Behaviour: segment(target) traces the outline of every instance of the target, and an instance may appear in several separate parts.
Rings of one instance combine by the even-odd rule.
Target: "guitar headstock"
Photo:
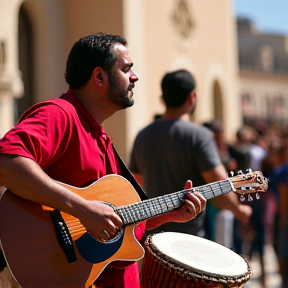
[[[268,186],[268,179],[263,176],[262,172],[258,171],[256,171],[252,172],[251,168],[246,170],[247,174],[243,174],[242,171],[238,171],[238,175],[229,178],[233,185],[237,194],[240,195],[240,200],[243,201],[247,200],[249,201],[253,201],[253,197],[250,195],[256,193],[255,195],[256,199],[259,199],[260,197],[258,193],[262,192],[263,193],[267,192]]]

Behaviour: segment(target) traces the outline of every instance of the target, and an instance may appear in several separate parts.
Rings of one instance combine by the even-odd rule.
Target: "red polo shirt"
[[[94,182],[98,179],[108,174],[121,174],[117,159],[114,154],[111,140],[107,135],[102,126],[98,125],[77,99],[68,91],[59,98],[42,102],[34,105],[23,114],[19,120],[18,124],[3,137],[0,142],[0,152],[4,154],[11,154],[23,156],[31,159],[39,164],[40,166],[51,178],[76,187],[84,187]],[[100,287],[116,287],[135,288],[139,287],[139,276],[137,262],[124,269],[120,269],[106,268],[97,281]],[[135,228],[135,234],[138,240],[142,237],[145,229],[145,224],[142,223]]]

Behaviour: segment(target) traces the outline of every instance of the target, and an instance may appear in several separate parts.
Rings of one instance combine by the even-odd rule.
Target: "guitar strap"
[[[120,166],[122,174],[122,176],[128,180],[132,185],[137,192],[140,197],[142,201],[146,199],[148,199],[148,197],[147,195],[135,179],[130,171],[124,163],[122,159],[119,155],[113,144],[112,143],[113,149],[113,150],[116,156]]]
[[[2,250],[0,246],[0,271],[1,273],[6,266],[7,268],[7,266]]]

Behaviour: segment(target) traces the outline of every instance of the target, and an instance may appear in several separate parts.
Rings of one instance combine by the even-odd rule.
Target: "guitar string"
[[[155,216],[159,214],[165,213],[176,209],[183,205],[185,195],[191,191],[192,193],[199,192],[207,199],[227,193],[233,190],[231,184],[229,180],[224,180],[226,181],[211,183],[206,185],[184,190],[172,193],[172,194],[160,196],[152,199],[145,200],[141,202],[118,207],[115,209],[125,220],[126,225],[132,223],[133,223]],[[73,234],[73,236],[82,234],[86,232],[86,229],[77,218],[75,219],[65,221],[72,230],[71,234]]]
[[[172,195],[166,195],[163,197],[156,199],[159,203],[159,205],[156,204],[157,208],[157,210],[161,209],[161,211],[166,211],[166,207],[167,208],[169,212],[169,207],[173,208],[176,204],[172,201],[178,200],[179,196],[179,193],[183,194],[182,196],[187,193],[188,190],[184,191],[176,192],[176,197],[175,199],[175,194],[171,196]],[[141,203],[140,202],[140,209],[137,209],[137,205],[135,208],[135,204],[131,204],[128,211],[132,209],[135,212],[139,214],[139,210],[142,214],[145,210],[149,212],[149,210]],[[204,191],[204,194],[208,192],[210,194],[216,194],[220,195],[224,192],[221,189],[221,185],[220,188],[215,188],[214,186],[214,193],[210,191]],[[134,215],[136,217],[131,217],[131,214],[129,218],[133,221],[133,220],[141,218],[141,215],[138,217]],[[177,206],[179,206],[183,203],[176,203]],[[231,187],[229,184],[229,192],[231,191]],[[210,187],[206,187],[210,190],[211,190],[211,184]],[[151,212],[154,216],[155,211]],[[171,202],[169,203],[171,204],[167,204],[167,201]],[[151,205],[149,205],[148,208],[151,208]],[[152,201],[153,205],[154,204],[156,203]],[[144,203],[147,204],[151,204],[151,203],[147,202],[149,203]],[[220,192],[221,193],[216,192],[219,190]],[[168,206],[171,205],[172,203],[172,206]],[[181,202],[184,200],[180,199],[182,200]],[[139,206],[139,205],[137,202],[138,206]],[[144,217],[146,216],[145,214]]]
[[[211,196],[213,197],[227,193],[232,190],[230,182],[224,181],[226,182],[208,184],[204,186],[180,191],[172,193],[172,194],[159,197],[153,199],[149,199],[146,203],[141,202],[132,204],[125,206],[124,213],[126,215],[122,215],[130,222],[135,222],[163,212],[167,212],[175,209],[181,206],[183,202],[185,194],[190,191],[195,192],[199,192],[207,198]],[[66,221],[72,229],[73,227],[73,233],[81,233],[86,231],[85,227],[81,223],[78,219]],[[159,204],[155,203],[154,199],[157,200]],[[117,212],[123,212],[121,208]],[[226,191],[222,191],[226,189]]]
[[[212,197],[217,196],[228,193],[233,190],[229,181],[225,179],[225,181],[217,183],[218,182],[190,189],[175,192],[169,195],[166,195],[147,200],[137,203],[132,204],[122,207],[116,209],[121,215],[123,217],[126,224],[149,218],[149,216],[156,216],[157,214],[161,214],[177,208],[181,206],[183,202],[185,194],[190,191],[194,192],[201,191],[200,193],[206,198],[208,199]],[[179,201],[179,198],[182,201],[175,204],[173,201]],[[156,212],[153,206],[157,205],[156,206]],[[159,204],[155,203],[156,200]],[[135,214],[131,214],[132,211]],[[223,192],[226,188],[227,190]],[[182,197],[179,196],[180,193]],[[167,202],[171,202],[168,204]]]

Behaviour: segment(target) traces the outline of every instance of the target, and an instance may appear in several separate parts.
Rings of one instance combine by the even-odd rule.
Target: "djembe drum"
[[[251,275],[251,270],[247,261],[241,256],[224,246],[203,238],[187,234],[171,232],[164,232],[162,233],[149,235],[144,242],[145,255],[142,270],[142,288],[209,288],[213,287],[222,288],[244,288]]]

